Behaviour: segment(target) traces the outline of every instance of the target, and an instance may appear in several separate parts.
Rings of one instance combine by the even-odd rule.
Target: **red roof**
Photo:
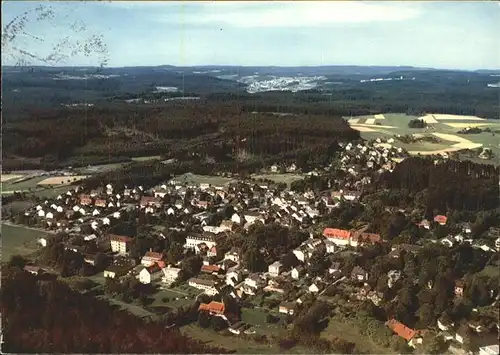
[[[346,240],[350,238],[352,233],[351,232],[351,231],[341,229],[331,228],[325,228],[323,234],[324,237],[332,239],[342,239]]]
[[[220,271],[220,267],[216,265],[204,265],[201,267],[201,271],[204,272],[211,273],[215,272],[219,272]]]
[[[163,257],[161,253],[153,252],[149,251],[147,252],[146,252],[143,258],[147,260],[147,259],[160,261]]]
[[[203,303],[201,303],[198,310],[201,311],[207,311],[213,313],[220,314],[224,314],[225,310],[225,306],[224,303],[220,302],[211,301],[209,304]]]
[[[417,335],[417,331],[410,328],[406,326],[400,322],[394,319],[392,319],[385,323],[391,330],[399,336],[403,338],[407,341],[409,341]]]
[[[443,215],[437,215],[434,217],[434,221],[438,223],[443,223],[444,225],[447,221],[447,217]]]
[[[155,197],[149,196],[143,196],[141,199],[140,204],[143,205],[149,204],[151,203],[156,204],[161,203],[161,199]]]
[[[382,242],[382,239],[380,235],[379,234],[371,233],[364,233],[364,232],[357,235],[357,239],[359,242],[363,242],[378,243]]]
[[[127,243],[132,241],[132,238],[127,236],[123,236],[119,235],[109,234],[109,239],[112,241],[118,241]]]

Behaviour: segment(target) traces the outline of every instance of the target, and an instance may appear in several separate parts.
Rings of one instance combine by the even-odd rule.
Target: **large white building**
[[[186,238],[186,242],[184,246],[186,248],[194,249],[197,254],[199,251],[199,245],[201,244],[205,244],[209,250],[210,249],[217,245],[216,239],[216,235],[213,233],[207,232],[202,233],[204,234],[193,234],[187,237]]]
[[[188,280],[188,282],[189,286],[202,290],[208,295],[216,295],[218,292],[215,282],[207,279],[192,278]]]
[[[139,274],[139,281],[144,284],[148,284],[161,278],[163,274],[162,270],[158,265],[154,265],[143,269]]]
[[[121,255],[124,255],[128,253],[131,241],[134,240],[130,237],[111,234],[109,236],[111,247],[112,252],[115,252]]]

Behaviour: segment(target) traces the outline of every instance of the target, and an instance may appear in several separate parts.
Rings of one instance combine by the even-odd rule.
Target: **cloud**
[[[216,24],[247,28],[280,27],[323,27],[338,24],[405,21],[419,17],[422,13],[421,7],[416,3],[409,4],[385,2],[380,3],[372,2],[307,2],[276,2],[263,4],[258,2],[216,2],[184,5],[181,11],[182,17],[178,11],[167,11],[164,15],[159,10],[157,14],[159,20],[172,24],[199,25],[212,25]]]

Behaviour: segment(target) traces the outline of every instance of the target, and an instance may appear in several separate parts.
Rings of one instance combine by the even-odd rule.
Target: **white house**
[[[236,263],[239,263],[240,259],[239,257],[239,253],[237,251],[233,250],[234,251],[229,251],[225,253],[224,259],[226,260],[230,260]]]
[[[303,252],[305,251],[300,248],[297,248],[293,250],[293,253],[299,261],[304,262],[306,257],[305,253]]]
[[[188,282],[189,286],[202,290],[207,294],[210,295],[216,295],[218,292],[215,282],[212,280],[206,279],[192,278],[188,280]]]
[[[164,283],[169,284],[177,280],[182,269],[174,267],[170,266],[168,266],[162,269],[163,274],[162,281]]]
[[[320,289],[319,288],[317,285],[313,283],[313,284],[310,285],[308,289],[310,291],[308,292],[315,293],[319,292]]]
[[[300,266],[296,266],[298,267],[293,268],[291,272],[291,277],[296,280],[300,278],[301,276],[305,274],[305,270],[304,267]]]
[[[39,217],[44,217],[45,215],[45,213],[41,208],[37,213]]]
[[[277,277],[280,273],[281,272],[283,267],[281,263],[282,262],[277,261],[270,265],[269,264],[268,270],[269,274],[273,277]]]
[[[139,281],[144,284],[148,284],[161,278],[163,274],[162,269],[157,265],[153,265],[143,269],[139,274]]]
[[[45,216],[47,220],[48,219],[52,219],[54,217],[52,212],[47,212]]]
[[[43,247],[46,247],[47,245],[47,239],[42,237],[43,238],[40,238],[37,240],[39,244]]]

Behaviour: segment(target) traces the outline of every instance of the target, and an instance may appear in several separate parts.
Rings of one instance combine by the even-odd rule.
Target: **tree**
[[[226,321],[222,318],[217,316],[213,316],[210,323],[214,331],[220,331],[226,328],[227,328],[228,325]]]
[[[211,324],[211,318],[208,312],[204,311],[200,311],[198,315],[198,325],[202,328],[208,328]]]
[[[288,253],[281,257],[280,261],[284,268],[287,269],[287,270],[299,265],[301,263],[300,262],[292,251],[289,251]]]
[[[22,269],[25,267],[26,263],[26,261],[22,256],[18,255],[12,255],[10,259],[8,265],[11,267],[16,267]]]
[[[258,272],[265,271],[267,268],[264,258],[261,252],[256,248],[251,248],[245,252],[243,259],[246,266],[249,271],[254,272]]]
[[[424,345],[424,353],[427,354],[441,354],[445,353],[448,348],[448,345],[447,345],[445,340],[442,335],[436,335],[432,337],[427,336]]]

